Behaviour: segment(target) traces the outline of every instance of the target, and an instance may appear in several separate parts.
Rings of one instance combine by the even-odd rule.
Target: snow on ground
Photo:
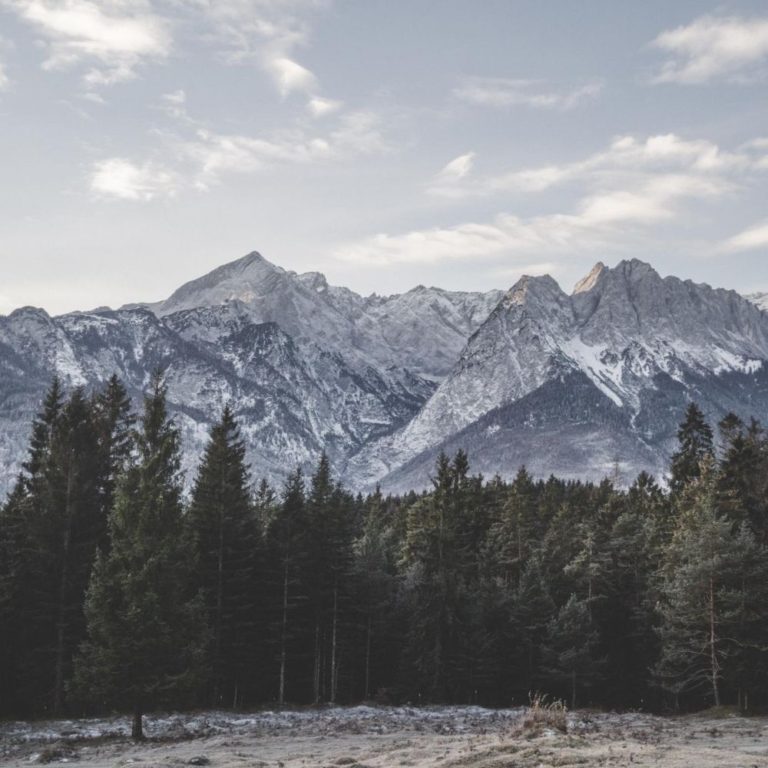
[[[664,718],[641,713],[569,713],[567,735],[544,728],[535,732],[524,728],[524,709],[490,710],[477,707],[358,707],[236,714],[219,711],[146,717],[147,742],[135,744],[128,739],[129,721],[126,717],[22,723],[0,723],[0,764],[15,768],[43,763],[64,763],[92,768],[180,768],[187,765],[208,765],[212,768],[395,768],[402,765],[412,768],[539,768],[543,766],[662,766],[666,768],[768,768],[768,718],[696,716]]]

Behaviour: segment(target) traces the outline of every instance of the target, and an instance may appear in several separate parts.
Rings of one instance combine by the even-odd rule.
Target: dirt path
[[[537,768],[545,766],[667,766],[671,768],[768,768],[768,718],[724,718],[690,717],[671,719],[639,714],[571,714],[568,734],[544,731],[535,735],[521,730],[522,709],[493,711],[474,707],[416,709],[359,707],[235,716],[217,712],[147,719],[148,741],[137,746],[126,738],[128,723],[124,718],[113,719],[0,724],[0,763],[10,766],[27,766],[48,762],[96,768],[178,768],[205,764],[214,768],[429,768],[436,766],[459,768]]]

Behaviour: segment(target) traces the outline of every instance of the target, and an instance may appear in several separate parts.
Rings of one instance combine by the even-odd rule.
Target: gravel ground
[[[242,714],[214,712],[146,717],[147,741],[135,745],[128,738],[131,723],[125,718],[0,723],[0,763],[11,766],[51,763],[65,763],[93,768],[180,768],[187,765],[217,768],[376,768],[449,766],[465,768],[521,768],[547,766],[657,766],[696,768],[768,768],[768,718],[688,716],[668,719],[644,714],[569,713],[567,734],[545,729],[530,731],[523,726],[524,709],[490,710],[477,707],[355,707]]]

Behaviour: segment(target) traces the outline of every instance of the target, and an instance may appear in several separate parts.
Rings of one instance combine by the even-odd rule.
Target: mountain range
[[[768,311],[768,294],[742,295],[660,274],[643,261],[624,261],[611,268],[599,264],[567,295],[551,276],[522,277],[511,289],[474,293],[419,286],[401,295],[365,297],[328,283],[319,272],[300,274],[279,268],[255,252],[182,286],[165,301],[55,316],[28,306],[0,319],[0,491],[7,490],[22,460],[32,419],[54,372],[69,386],[95,387],[117,372],[138,402],[154,370],[165,369],[170,403],[183,433],[187,479],[191,479],[212,422],[229,402],[240,422],[253,473],[278,483],[295,466],[311,467],[324,449],[346,486],[364,491],[378,483],[391,491],[426,488],[437,453],[464,448],[475,471],[510,476],[524,463],[535,474],[596,479],[617,471],[627,480],[642,469],[660,475],[674,447],[677,426],[689,401],[695,399],[713,421],[730,411],[768,421]]]

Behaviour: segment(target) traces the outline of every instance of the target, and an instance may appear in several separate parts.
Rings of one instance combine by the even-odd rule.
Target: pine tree
[[[245,463],[245,448],[231,410],[226,406],[220,421],[213,426],[195,483],[188,519],[197,553],[197,583],[203,594],[211,640],[208,656],[211,684],[211,698],[215,707],[224,701],[236,704],[247,693],[255,698],[258,694],[254,688],[260,648],[259,626],[264,599],[259,570],[260,535],[250,499],[248,468]]]
[[[41,409],[33,422],[27,456],[13,489],[0,515],[0,546],[3,556],[0,566],[3,644],[2,676],[8,681],[3,697],[15,713],[34,714],[50,710],[52,703],[52,650],[54,643],[51,590],[56,582],[51,570],[50,554],[45,543],[49,540],[49,527],[46,523],[47,493],[45,470],[50,463],[52,437],[64,406],[64,393],[59,377],[54,377],[43,401]]]
[[[713,457],[714,453],[713,442],[713,433],[702,412],[696,404],[691,402],[687,409],[684,421],[680,425],[678,432],[679,450],[673,454],[670,475],[670,487],[674,494],[679,494],[687,484],[699,477],[701,473],[700,466],[705,459]]]
[[[717,500],[717,480],[713,461],[703,462],[701,476],[687,487],[680,502],[681,514],[679,525],[666,552],[659,609],[662,621],[660,629],[661,655],[656,672],[660,684],[674,695],[676,707],[682,694],[709,694],[711,702],[718,707],[723,701],[723,684],[740,682],[723,677],[737,655],[749,645],[755,620],[746,620],[755,597],[751,589],[761,590],[766,578],[766,561],[746,527],[734,528],[733,523],[719,512]],[[766,619],[758,614],[758,625]],[[738,674],[743,679],[743,670]]]
[[[195,688],[207,635],[201,602],[190,588],[194,554],[184,534],[181,500],[179,434],[166,409],[166,390],[159,376],[154,377],[151,393],[145,398],[143,415],[137,439],[138,455],[136,464],[129,467],[118,485],[114,507],[109,520],[109,551],[97,558],[86,600],[88,638],[81,650],[76,669],[76,692],[95,702],[133,710],[133,738],[143,738],[143,713],[150,707],[182,701],[185,694]]]
[[[394,555],[394,531],[387,524],[381,492],[378,487],[366,503],[366,512],[361,532],[354,543],[354,575],[357,588],[356,603],[363,629],[364,662],[363,667],[363,700],[369,700],[376,686],[376,671],[382,664],[376,664],[376,659],[382,657],[386,647],[384,643],[391,638],[391,625],[395,618],[395,607],[396,573]]]
[[[99,503],[99,445],[90,404],[81,389],[76,389],[69,398],[51,435],[50,458],[44,465],[45,493],[43,500],[45,533],[40,538],[44,541],[52,570],[51,585],[54,589],[50,595],[51,615],[54,619],[52,651],[53,680],[52,707],[54,714],[61,714],[64,703],[65,684],[69,679],[74,653],[85,636],[85,618],[83,614],[83,602],[97,548],[105,537],[106,517]]]
[[[117,376],[113,375],[109,380],[105,388],[95,396],[93,405],[100,450],[100,502],[105,520],[113,507],[117,482],[129,463],[134,447],[134,428],[136,419],[132,409],[131,401],[123,384]],[[107,544],[106,539],[100,543],[104,549]]]
[[[307,500],[308,548],[309,566],[314,577],[310,583],[309,598],[313,613],[314,639],[313,702],[318,703],[324,700],[335,702],[338,694],[339,673],[344,632],[348,618],[349,578],[352,565],[353,520],[349,497],[333,480],[327,455],[323,452],[313,475]]]
[[[310,621],[307,616],[307,583],[312,575],[307,567],[307,540],[308,533],[305,482],[300,468],[288,476],[283,488],[282,503],[278,505],[267,532],[267,549],[273,581],[270,585],[272,598],[273,635],[277,665],[277,704],[282,708],[289,699],[301,700],[305,698],[303,677],[304,659],[303,635],[309,632]]]
[[[104,536],[107,521],[99,502],[99,456],[97,435],[90,404],[81,389],[75,389],[65,402],[58,379],[53,381],[40,415],[34,424],[29,456],[6,510],[6,527],[12,541],[9,593],[14,614],[10,622],[14,634],[15,662],[22,706],[33,712],[50,711],[57,715],[63,712],[65,685],[71,673],[72,656],[85,635],[83,600],[97,546]]]
[[[489,537],[489,554],[505,582],[515,587],[520,586],[525,565],[531,553],[531,544],[539,533],[537,522],[537,496],[534,481],[523,466],[510,486],[498,519],[491,527]]]
[[[570,703],[572,710],[577,706],[579,692],[594,686],[600,678],[604,660],[598,657],[599,636],[590,614],[589,602],[572,594],[568,601],[549,623],[544,648],[544,654],[548,667],[549,675],[556,683],[570,685]]]
[[[735,522],[746,522],[762,543],[768,543],[768,443],[761,425],[753,419],[748,427],[733,414],[728,414],[719,424],[723,449],[718,480],[718,501],[722,512]]]

